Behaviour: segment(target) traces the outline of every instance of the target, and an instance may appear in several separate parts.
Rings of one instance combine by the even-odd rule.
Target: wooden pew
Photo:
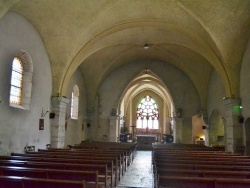
[[[85,164],[75,164],[61,163],[57,163],[39,162],[21,162],[23,163],[18,162],[17,164],[12,162],[10,162],[2,164],[0,160],[0,163],[0,168],[5,166],[1,166],[1,165],[10,166],[26,167],[31,168],[50,169],[68,170],[81,171],[98,171],[98,177],[99,175],[98,182],[103,182],[105,185],[105,187],[110,187],[112,184],[112,175],[108,175],[107,164],[103,165]]]
[[[249,188],[250,186],[250,180],[248,179],[232,179],[218,178],[217,180],[216,178],[215,184],[215,188]]]
[[[217,165],[199,164],[165,164],[167,163],[163,164],[162,163],[156,166],[157,169],[178,169],[195,170],[209,170],[232,171],[250,171],[250,167],[248,166],[244,166],[226,165]]]
[[[227,165],[244,166],[250,166],[250,162],[239,161],[227,160],[229,161],[217,160],[189,160],[167,159],[154,159],[154,162],[158,164],[168,163],[177,164],[203,164],[220,165]]]
[[[70,157],[72,158],[81,156],[83,157],[85,156],[93,158],[96,157],[117,157],[118,159],[117,163],[119,164],[121,170],[120,171],[122,175],[124,174],[127,168],[127,163],[125,159],[125,153],[122,151],[114,151],[110,152],[104,151],[105,152],[92,150],[87,150],[85,151],[70,151],[50,152],[41,151],[39,152],[29,152],[25,154],[17,153],[12,153],[11,156],[16,157],[34,157],[59,158]]]
[[[211,170],[192,170],[174,169],[164,169],[161,168],[157,169],[157,175],[167,176],[186,177],[202,177],[221,178],[233,178],[246,179],[250,179],[250,171],[229,171]]]
[[[127,143],[109,142],[82,142],[79,144],[71,147],[74,148],[78,149],[85,148],[92,148],[103,149],[116,150],[118,149],[127,150],[127,156],[132,163],[132,161],[135,155],[136,151],[137,143]]]
[[[136,143],[126,143],[108,142],[82,142],[82,143],[77,145],[71,146],[68,148],[59,149],[57,148],[49,148],[45,150],[46,149],[38,149],[39,153],[41,151],[48,152],[50,151],[55,152],[53,151],[62,152],[69,151],[90,150],[98,151],[98,150],[103,152],[106,151],[110,152],[117,151],[122,151],[126,153],[125,155],[127,163],[128,166],[132,161],[135,155],[136,151]]]
[[[32,168],[20,167],[0,166],[0,174],[3,176],[14,176],[25,177],[36,178],[64,180],[81,181],[85,181],[87,185],[87,187],[91,187],[98,188],[98,171],[78,171],[68,170],[48,169]]]
[[[243,155],[235,154],[231,154],[230,152],[214,151],[209,151],[205,150],[201,151],[193,150],[169,150],[165,149],[167,150],[153,150],[153,154],[164,154],[179,155],[177,154],[185,155],[183,154],[188,155],[197,155],[195,154],[200,155],[228,155],[237,156],[241,156]]]
[[[215,182],[214,178],[203,178],[191,177],[193,178],[187,177],[183,177],[165,176],[160,176],[159,174],[158,179],[158,186],[159,188],[166,187],[183,188],[215,188]]]
[[[168,144],[156,143],[152,143],[152,147],[155,151],[156,149],[158,150],[162,150],[160,149],[167,150],[165,149],[170,150],[172,149],[177,150],[184,150],[186,149],[191,150],[204,151],[202,150],[207,151],[225,151],[225,147],[209,147],[201,145],[189,144]]]
[[[46,152],[50,152],[49,156],[48,153],[44,154],[45,150],[41,150],[36,153],[31,153],[36,156],[30,156],[31,152],[23,155],[19,154],[14,154],[14,152],[12,157],[0,157],[0,161],[3,165],[12,164],[19,166],[25,165],[33,163],[33,166],[42,166],[34,163],[49,163],[54,164],[63,163],[67,164],[72,163],[78,165],[78,164],[93,165],[100,164],[104,164],[103,162],[107,163],[108,172],[111,176],[111,181],[112,186],[116,186],[121,177],[124,173],[127,167],[132,161],[135,154],[136,147],[136,143],[129,144],[94,142],[88,143],[86,144],[91,147],[92,150],[86,149],[86,145],[83,143],[78,146],[74,146],[69,148],[60,149],[52,148],[46,150]],[[59,166],[51,165],[59,169]],[[107,179],[104,174],[103,179]],[[22,161],[26,161],[24,165]],[[53,156],[50,155],[54,152]]]
[[[26,154],[35,154],[39,153],[48,154],[52,153],[63,154],[69,154],[69,153],[73,155],[92,153],[95,155],[105,154],[108,155],[121,155],[121,163],[123,164],[125,172],[127,167],[130,163],[131,162],[127,156],[129,155],[128,152],[130,151],[119,149],[110,150],[96,149],[86,149],[82,148],[74,149],[65,149],[51,148],[49,149],[38,149],[38,152],[26,152]]]
[[[50,169],[70,170],[79,171],[98,171],[98,182],[100,183],[104,183],[105,187],[111,187],[112,185],[112,178],[114,182],[114,180],[111,173],[109,176],[108,173],[107,165],[81,164],[75,164],[59,163],[55,163],[37,162],[27,162],[25,165],[25,167],[33,168]]]
[[[23,179],[22,177],[10,176],[4,176],[0,175],[0,188],[24,188],[23,185]]]
[[[250,163],[250,159],[242,158],[226,157],[208,157],[210,156],[203,157],[199,157],[191,156],[193,157],[179,156],[174,157],[170,156],[157,156],[153,157],[153,160],[158,161],[173,161],[178,160],[185,161],[189,160],[187,161],[226,161],[239,162]]]
[[[70,188],[87,188],[86,185],[85,181],[74,181],[58,180],[54,180],[35,178],[20,177],[12,176],[0,176],[0,188]]]
[[[223,152],[207,152],[201,151],[203,152],[197,151],[184,151],[186,150],[179,152],[181,151],[167,151],[163,150],[165,151],[155,151],[154,150],[153,155],[160,156],[168,155],[171,156],[215,156],[224,157],[229,156],[239,158],[247,158],[249,159],[250,157],[248,156],[246,156],[234,154]]]
[[[42,166],[49,169],[60,169],[61,166],[66,166],[63,168],[75,170],[75,168],[81,169],[87,166],[89,167],[87,168],[94,168],[96,171],[96,165],[103,165],[107,166],[107,174],[106,178],[101,172],[101,175],[100,182],[104,182],[107,177],[110,177],[110,182],[111,186],[116,186],[117,182],[117,178],[116,173],[112,170],[114,169],[113,162],[114,161],[107,160],[109,161],[95,160],[89,160],[81,161],[78,163],[77,164],[74,160],[74,163],[69,162],[71,161],[66,160],[66,162],[58,162],[52,161],[54,162],[46,161],[41,162],[37,161],[31,161],[13,160],[0,160],[0,166],[7,166],[26,167],[36,167],[40,168]]]
[[[113,171],[116,170],[118,177],[119,175],[119,168],[118,161],[116,157],[98,157],[90,156],[76,157],[70,158],[72,157],[58,158],[52,158],[34,157],[20,157],[4,156],[0,156],[0,161],[3,160],[12,160],[25,161],[44,162],[66,163],[79,164],[107,164],[109,169],[113,168]]]
[[[228,187],[230,186],[236,188],[245,187],[250,187],[250,158],[246,156],[237,155],[226,152],[213,150],[212,148],[191,146],[183,146],[185,145],[178,146],[168,145],[168,146],[156,144],[153,148],[152,160],[153,162],[155,177],[157,181],[155,181],[156,187],[192,187],[213,187],[217,188]],[[242,183],[241,180],[245,180]]]
[[[85,164],[107,164],[108,168],[109,174],[112,175],[112,179],[114,176],[114,180],[112,180],[112,184],[114,181],[116,185],[120,180],[121,178],[120,164],[118,164],[118,160],[117,157],[106,157],[86,156],[79,156],[59,158],[51,158],[37,157],[33,157],[13,156],[0,156],[0,161],[3,160],[16,160],[40,162],[45,162],[66,163]]]
[[[194,187],[201,188],[249,188],[250,186],[250,180],[248,179],[220,178],[201,178],[191,177],[193,178],[187,177],[177,177],[163,176],[159,176],[158,183],[158,187],[161,188],[167,187],[184,188],[196,188]]]

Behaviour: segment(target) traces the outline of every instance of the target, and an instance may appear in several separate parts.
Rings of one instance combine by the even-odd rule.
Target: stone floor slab
[[[154,186],[152,163],[152,151],[137,151],[137,153],[134,159],[132,164],[131,164],[119,183],[118,187],[116,188],[153,188]]]

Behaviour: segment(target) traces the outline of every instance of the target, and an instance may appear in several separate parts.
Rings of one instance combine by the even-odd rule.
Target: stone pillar
[[[174,143],[182,143],[182,132],[183,118],[175,118],[173,121],[173,129]]]
[[[230,151],[229,152],[242,154],[244,153],[243,138],[243,127],[240,123],[239,121],[239,117],[241,114],[240,103],[240,99],[226,99],[224,105],[226,112],[226,151]]]
[[[120,116],[111,116],[109,117],[110,121],[110,126],[109,137],[109,141],[112,142],[117,142],[118,132],[118,122],[120,118],[118,117]]]
[[[70,100],[66,98],[62,97],[53,97],[51,98],[52,108],[52,112],[55,113],[55,117],[52,119],[51,120],[51,147],[56,148],[63,148],[65,145],[65,125],[66,107]]]

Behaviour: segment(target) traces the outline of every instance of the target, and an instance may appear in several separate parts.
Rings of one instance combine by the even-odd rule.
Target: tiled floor
[[[153,181],[152,161],[152,152],[150,151],[137,151],[137,153],[135,159],[134,159],[132,164],[129,167],[127,171],[122,178],[117,188],[151,188],[155,187],[153,186],[154,180]]]

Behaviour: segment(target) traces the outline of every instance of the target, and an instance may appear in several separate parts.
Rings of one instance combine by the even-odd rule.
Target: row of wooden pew
[[[245,188],[250,187],[250,157],[246,156],[238,155],[212,148],[203,146],[192,145],[184,146],[186,145],[168,144],[152,144],[153,148],[152,160],[155,178],[155,187],[164,188],[164,187],[189,188]]]
[[[76,146],[71,146],[70,148],[58,149],[54,148],[44,149],[38,149],[38,151],[28,151],[25,153],[12,153],[11,156],[0,156],[0,188],[4,187],[11,188],[30,188],[28,187],[37,188],[43,187],[50,188],[62,188],[66,187],[75,188],[107,188],[116,187],[125,171],[132,161],[136,151],[136,144],[130,143],[123,144],[123,143],[84,142]]]

